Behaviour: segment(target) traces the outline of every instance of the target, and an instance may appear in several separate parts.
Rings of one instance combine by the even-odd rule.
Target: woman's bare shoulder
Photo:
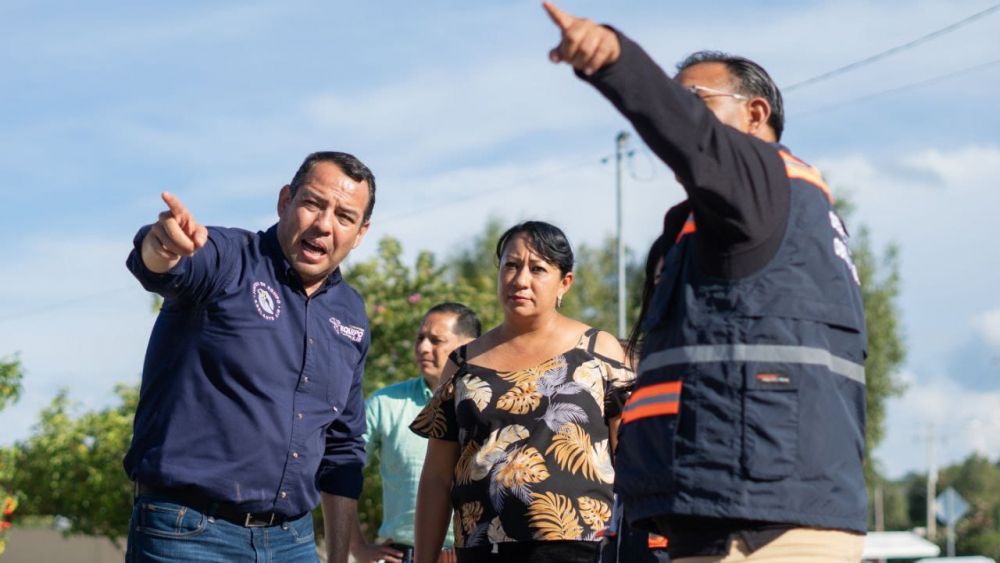
[[[595,352],[600,355],[610,359],[616,360],[620,362],[624,361],[625,356],[623,348],[618,339],[608,332],[603,331],[599,331],[595,343]]]

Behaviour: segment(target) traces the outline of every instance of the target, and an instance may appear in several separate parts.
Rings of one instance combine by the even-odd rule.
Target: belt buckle
[[[255,518],[254,513],[246,513],[244,527],[249,528],[255,528],[268,527],[273,525],[275,518],[275,513],[271,511],[269,520],[266,521]]]

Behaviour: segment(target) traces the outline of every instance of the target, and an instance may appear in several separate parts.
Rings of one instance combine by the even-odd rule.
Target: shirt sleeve
[[[382,435],[380,422],[381,412],[381,406],[380,395],[376,392],[371,395],[365,402],[365,417],[366,427],[363,436],[365,443],[367,459],[370,460],[379,449],[381,445],[381,437]]]
[[[458,441],[458,430],[455,406],[455,377],[453,376],[448,382],[439,386],[428,403],[420,412],[410,426],[411,431],[424,438],[432,438],[456,442]]]
[[[354,372],[352,383],[345,406],[339,417],[331,423],[326,432],[326,449],[317,474],[317,486],[321,491],[338,496],[356,499],[360,497],[363,481],[363,470],[366,463],[365,441],[366,425],[365,405],[362,392],[363,373],[370,342],[370,331],[366,330],[366,338],[363,352]]]
[[[175,267],[165,273],[154,273],[145,266],[141,256],[142,241],[153,225],[147,225],[139,229],[133,241],[133,248],[127,259],[126,265],[144,289],[168,299],[187,301],[206,301],[224,282],[222,274],[233,270],[239,253],[234,251],[233,242],[221,228],[208,227],[208,239],[205,245],[191,256],[182,258]]]
[[[625,363],[599,355],[597,357],[600,364],[604,380],[604,411],[606,420],[620,416],[624,408],[625,403],[635,384],[635,374]]]
[[[620,33],[621,51],[619,59],[590,77],[577,74],[592,84],[630,121],[649,148],[674,171],[689,198],[698,227],[698,242],[717,263],[702,264],[712,274],[727,277],[742,277],[763,266],[776,251],[786,226],[790,201],[789,184],[780,155],[774,146],[721,123],[703,102],[672,79],[635,43]]]

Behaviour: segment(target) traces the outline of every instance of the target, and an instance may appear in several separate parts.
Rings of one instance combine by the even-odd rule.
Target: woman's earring
[[[561,308],[562,302],[562,295],[558,295],[556,301],[556,308]]]

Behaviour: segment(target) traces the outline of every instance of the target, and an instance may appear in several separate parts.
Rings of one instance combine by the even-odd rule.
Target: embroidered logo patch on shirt
[[[360,343],[362,340],[365,332],[363,328],[351,325],[343,324],[340,320],[335,317],[330,317],[329,320],[335,332],[343,336],[356,343]]]
[[[276,320],[280,315],[281,311],[281,301],[278,293],[264,282],[255,282],[252,286],[251,291],[255,306],[257,311],[265,320],[272,321]]]

